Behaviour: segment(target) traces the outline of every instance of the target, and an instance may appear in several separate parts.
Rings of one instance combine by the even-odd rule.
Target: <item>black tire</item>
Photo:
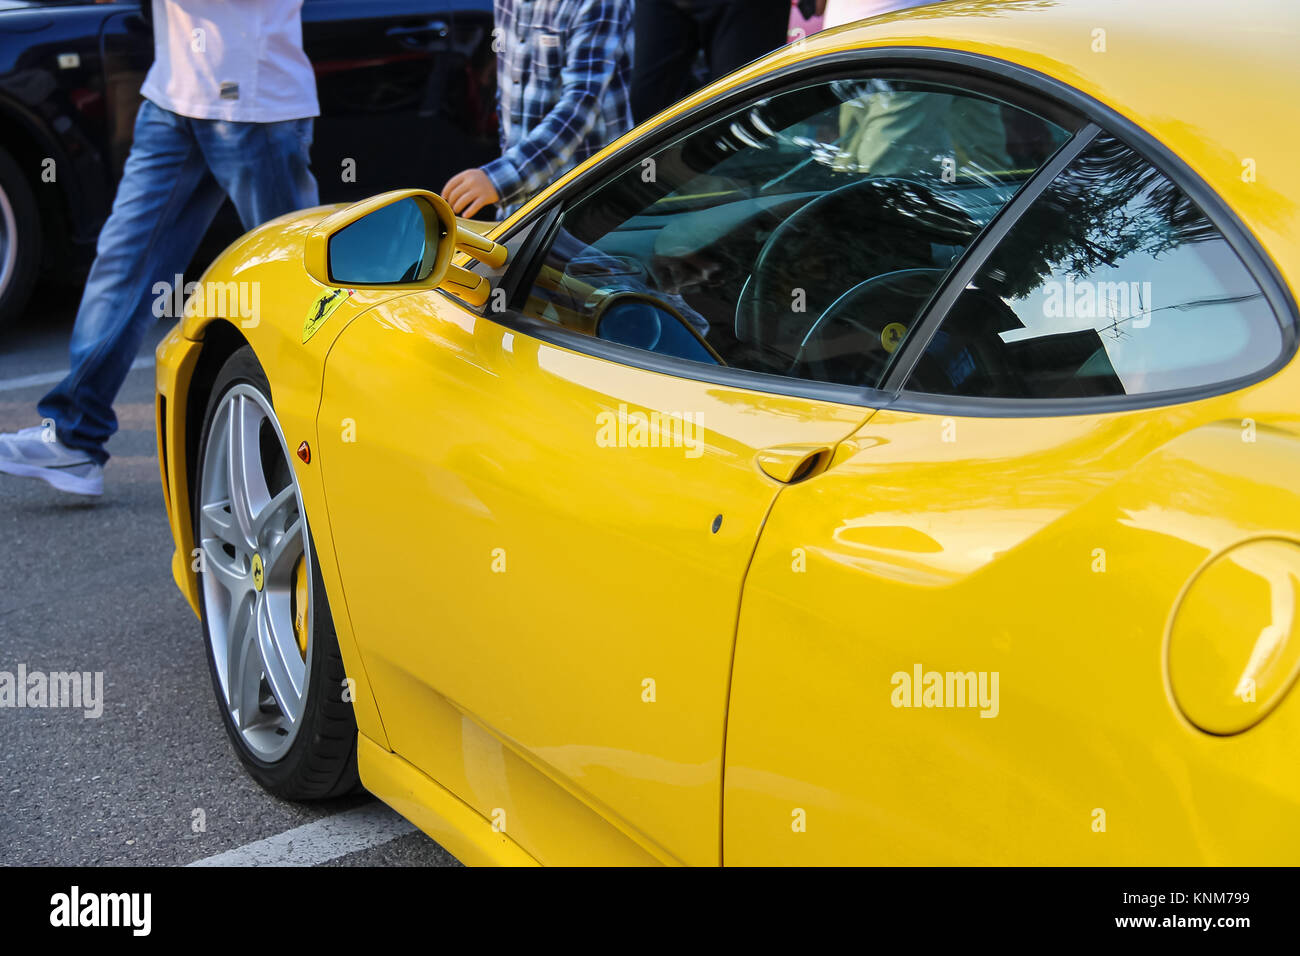
[[[43,233],[39,210],[30,182],[18,164],[6,150],[0,147],[0,327],[18,319],[27,306],[39,271],[43,241]],[[6,245],[12,245],[12,262],[7,261]],[[9,223],[6,209],[13,218]]]
[[[284,755],[272,763],[261,758],[247,745],[226,705],[209,636],[208,619],[203,586],[198,589],[205,650],[219,712],[234,749],[250,775],[264,788],[280,798],[299,801],[327,799],[345,795],[360,788],[356,757],[358,731],[351,701],[343,699],[346,675],[308,521],[307,540],[311,559],[312,595],[309,639],[312,650],[309,657],[303,714],[294,740]],[[249,385],[259,390],[271,406],[271,387],[251,348],[246,346],[233,353],[219,371],[206,409],[191,493],[195,541],[199,541],[198,498],[203,467],[213,416],[226,393],[237,384]]]

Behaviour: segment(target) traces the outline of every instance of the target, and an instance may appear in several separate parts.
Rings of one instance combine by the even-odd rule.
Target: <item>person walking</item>
[[[154,317],[154,286],[183,272],[226,196],[231,199],[246,230],[285,213],[319,204],[317,185],[308,164],[314,119],[319,113],[313,69],[302,48],[301,0],[152,0],[155,60],[143,83],[131,150],[84,289],[71,337],[69,373],[37,404],[42,424],[0,436],[0,473],[43,480],[61,491],[85,495],[102,495],[107,442],[118,427],[112,405]]]
[[[691,68],[702,51],[707,69],[705,81],[710,82],[785,44],[791,15],[791,0],[636,0],[635,23],[636,50],[632,84],[632,109],[635,122],[641,123],[694,90],[697,84]]]
[[[488,205],[497,204],[499,217],[505,219],[533,195],[631,129],[630,89],[632,58],[632,0],[495,0],[501,156],[482,167],[462,171],[448,181],[441,193],[458,216],[471,217]]]

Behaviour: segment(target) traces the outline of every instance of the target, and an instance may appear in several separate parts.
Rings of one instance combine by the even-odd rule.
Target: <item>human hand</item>
[[[447,201],[457,216],[470,217],[486,206],[497,203],[500,198],[489,177],[480,168],[473,168],[461,172],[451,178],[444,187],[441,193],[442,198]]]

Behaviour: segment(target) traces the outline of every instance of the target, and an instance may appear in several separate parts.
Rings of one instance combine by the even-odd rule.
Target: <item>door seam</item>
[[[731,653],[727,673],[722,735],[719,804],[719,866],[726,866],[725,849],[726,834],[725,821],[726,780],[728,767],[727,756],[735,662],[739,642],[741,617],[750,571],[768,521],[784,492],[792,485],[788,483],[782,483],[776,488],[756,531],[751,549],[741,577],[734,617]],[[871,408],[865,417],[834,443],[830,453],[831,465],[806,481],[814,481],[834,468],[834,462],[841,446],[870,422],[881,409]]]

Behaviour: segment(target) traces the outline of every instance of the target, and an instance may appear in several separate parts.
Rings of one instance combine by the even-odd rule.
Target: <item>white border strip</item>
[[[56,384],[65,378],[68,374],[67,370],[43,373],[23,377],[0,380],[0,392],[15,390],[38,386]],[[129,371],[152,367],[154,363],[154,357],[144,357],[136,360],[129,366]]]
[[[379,846],[416,831],[416,827],[382,803],[375,803],[326,817],[282,833],[188,864],[193,867],[303,866],[315,866],[355,852]]]

